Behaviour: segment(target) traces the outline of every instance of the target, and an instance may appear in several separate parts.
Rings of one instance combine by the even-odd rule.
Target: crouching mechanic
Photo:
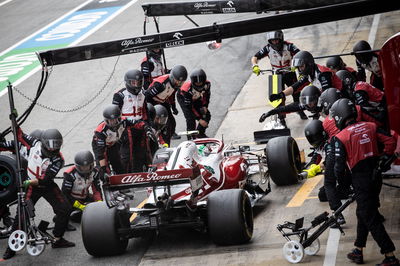
[[[205,71],[202,69],[195,69],[190,75],[190,81],[184,83],[177,94],[177,98],[186,119],[187,131],[191,131],[197,129],[199,132],[198,138],[207,138],[205,132],[208,126],[211,116],[208,108],[211,94],[210,89],[211,85],[207,78]],[[196,119],[198,123],[196,128]],[[192,137],[188,136],[189,140]]]
[[[31,200],[34,205],[42,197],[51,205],[56,216],[53,234],[56,240],[52,245],[53,248],[64,248],[76,246],[75,244],[64,239],[63,236],[68,224],[68,218],[71,211],[70,205],[58,186],[53,180],[64,164],[64,160],[60,152],[63,141],[61,133],[56,129],[47,129],[42,133],[39,141],[25,135],[19,137],[22,144],[26,146],[28,156],[27,179],[22,183],[26,190],[26,200]],[[2,259],[9,259],[16,254],[8,247]],[[18,229],[18,213],[13,225],[13,231]]]
[[[356,122],[357,112],[355,105],[348,99],[340,99],[332,105],[329,115],[335,119],[335,123],[340,131],[333,139],[333,144],[335,155],[334,173],[336,177],[344,175],[346,164],[349,166],[352,174],[352,182],[355,193],[355,197],[357,205],[356,211],[357,221],[357,235],[354,243],[355,247],[347,256],[350,260],[359,264],[363,263],[363,249],[366,245],[368,235],[369,231],[380,248],[380,252],[386,256],[380,265],[399,265],[399,261],[393,254],[395,247],[393,242],[386,231],[380,214],[378,210],[379,206],[379,196],[382,183],[382,177],[380,172],[389,170],[391,161],[389,160],[393,155],[396,147],[396,143],[394,138],[371,122]],[[378,149],[383,146],[383,153]]]
[[[94,166],[94,155],[89,151],[81,151],[76,154],[74,158],[74,165],[64,172],[64,180],[62,186],[62,191],[70,203],[74,210],[71,214],[70,219],[74,222],[80,222],[82,214],[82,212],[88,203],[102,200],[100,183],[99,172]],[[92,194],[88,192],[90,187],[92,191]]]

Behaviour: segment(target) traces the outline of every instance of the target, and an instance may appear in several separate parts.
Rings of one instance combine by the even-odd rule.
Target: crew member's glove
[[[151,141],[156,142],[157,142],[157,140],[152,128],[150,128],[152,127],[146,124],[144,127],[144,130],[146,135]]]
[[[173,105],[171,106],[173,115],[178,115],[179,111],[178,113],[178,110],[175,105]]]
[[[105,179],[105,176],[107,171],[106,166],[102,166],[97,168],[98,170],[99,177],[102,182],[104,183]]]
[[[73,207],[82,211],[85,209],[86,205],[79,202],[80,201],[75,200],[73,204]]]
[[[395,158],[394,156],[386,154],[381,155],[378,162],[378,166],[381,172],[385,172],[389,170],[391,168],[391,164]]]
[[[315,164],[311,164],[311,166],[307,169],[306,169],[302,171],[307,172],[307,178],[311,178],[316,176],[316,175],[322,171],[320,165]]]
[[[269,97],[269,101],[272,102],[276,100],[283,99],[285,99],[285,94],[282,92],[281,92],[277,94],[271,94]]]
[[[252,69],[253,73],[257,75],[258,77],[260,73],[260,69],[258,65],[254,65]]]
[[[24,190],[27,190],[28,188],[31,184],[31,180],[26,180],[23,182],[23,186]]]
[[[261,123],[265,121],[265,119],[269,117],[270,116],[275,114],[274,110],[271,110],[267,112],[262,114],[259,119],[260,124]]]

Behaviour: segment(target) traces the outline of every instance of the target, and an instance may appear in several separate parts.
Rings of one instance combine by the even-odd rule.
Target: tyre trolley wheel
[[[38,256],[42,254],[45,249],[46,246],[45,243],[40,243],[42,244],[27,244],[26,249],[28,254],[32,256]]]
[[[320,248],[320,243],[319,239],[317,239],[313,241],[311,245],[304,249],[305,254],[310,256],[314,256],[315,255],[319,252]]]
[[[304,255],[304,249],[302,245],[298,241],[292,240],[287,242],[286,242],[284,246],[283,247],[283,255],[288,262],[293,263],[298,263],[303,259]]]
[[[10,236],[8,240],[8,244],[11,250],[17,252],[21,250],[26,246],[27,242],[27,235],[24,231],[20,230],[15,230]]]

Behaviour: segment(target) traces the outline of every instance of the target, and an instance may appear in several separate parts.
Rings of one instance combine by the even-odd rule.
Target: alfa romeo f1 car
[[[271,191],[270,176],[274,175],[277,184],[282,185],[297,182],[297,167],[300,163],[298,148],[293,138],[285,136],[271,139],[266,148],[252,152],[247,145],[236,148],[231,145],[225,146],[222,140],[210,138],[182,142],[178,147],[158,150],[154,157],[153,166],[149,172],[125,174],[110,176],[103,186],[105,201],[89,204],[84,211],[82,219],[82,235],[84,245],[88,253],[94,256],[115,255],[125,251],[129,238],[142,236],[153,231],[161,231],[168,228],[187,227],[207,231],[214,242],[220,245],[242,244],[248,242],[253,236],[253,215],[252,208],[255,203]],[[140,207],[131,207],[130,203],[137,188],[147,188],[148,196]]]

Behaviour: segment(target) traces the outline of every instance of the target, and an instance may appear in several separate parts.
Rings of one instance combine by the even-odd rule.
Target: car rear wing
[[[192,191],[196,191],[202,187],[203,182],[200,170],[198,166],[193,168],[189,168],[170,170],[165,170],[149,172],[133,173],[116,175],[109,177],[109,181],[107,185],[108,189],[115,191],[116,190],[121,190],[140,187],[152,187],[174,185],[188,183],[191,185]]]

